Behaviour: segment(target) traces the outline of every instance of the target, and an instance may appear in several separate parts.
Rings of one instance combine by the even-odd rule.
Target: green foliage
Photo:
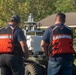
[[[64,12],[69,12],[76,11],[76,0],[0,0],[0,27],[2,27],[6,25],[9,21],[10,17],[14,14],[18,14],[21,18],[22,22],[21,20],[21,27],[23,27],[24,23],[24,21],[27,21],[27,19],[30,13],[33,13],[35,17],[35,21],[38,21],[52,14],[59,12],[59,11]]]
[[[17,14],[20,15],[21,19],[23,19],[22,22],[23,22],[27,9],[26,8],[25,9],[26,5],[24,1],[26,0],[3,0],[3,2],[1,2],[0,7],[0,22],[1,20],[0,26],[5,26],[9,20],[10,18],[13,14]]]
[[[72,1],[70,0],[57,0],[56,5],[55,3],[56,11],[57,12],[59,11],[64,12],[69,12],[73,11],[74,6],[73,5]]]
[[[37,21],[38,21],[42,19],[51,14],[52,14],[53,11],[52,11],[54,7],[53,3],[57,0],[26,0],[27,7],[28,11],[28,15],[30,12],[34,14],[36,22]]]
[[[73,38],[76,38],[76,27],[74,28],[72,28],[73,34]]]

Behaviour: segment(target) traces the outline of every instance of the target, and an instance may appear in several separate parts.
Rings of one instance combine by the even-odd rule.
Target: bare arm
[[[48,56],[48,47],[47,47],[45,42],[42,40],[41,41],[41,48],[44,53],[45,51],[46,56]]]
[[[21,45],[23,51],[26,58],[26,60],[29,56],[28,47],[26,41],[20,41],[20,45]]]

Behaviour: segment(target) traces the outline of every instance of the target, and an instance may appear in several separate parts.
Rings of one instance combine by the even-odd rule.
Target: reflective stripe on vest
[[[13,46],[14,41],[13,36],[13,30],[9,27],[4,27],[6,28],[2,28],[0,31],[0,54],[3,53],[11,53],[14,49],[14,44]]]
[[[71,35],[56,35],[58,36],[53,36],[53,40],[55,40],[65,38],[72,39]]]
[[[70,28],[65,27],[67,26],[60,27],[61,26],[56,26],[52,28],[52,37],[53,35],[51,44],[52,46],[52,54],[54,55],[59,54],[70,53],[74,53],[73,47],[72,44],[72,36]],[[68,32],[67,33],[67,31],[68,31]]]
[[[11,35],[0,35],[0,39],[12,39],[14,37]]]

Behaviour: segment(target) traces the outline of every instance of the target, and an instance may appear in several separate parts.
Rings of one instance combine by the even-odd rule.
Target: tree
[[[73,11],[76,11],[76,0],[71,0],[72,2],[73,7]]]
[[[57,0],[26,0],[27,7],[28,11],[28,15],[31,11],[31,13],[34,13],[35,19],[37,21],[38,21],[53,13],[54,7],[53,3]]]
[[[73,0],[64,0],[66,1],[62,0],[57,0],[56,4],[55,2],[56,11],[54,12],[60,12],[58,11],[65,12],[69,12],[74,11]]]
[[[35,17],[35,21],[38,21],[52,14],[59,12],[59,11],[64,12],[69,12],[76,11],[76,0],[64,0],[66,1],[62,0],[0,0],[0,26],[2,27],[6,25],[10,18],[13,14],[18,14],[21,18],[22,21],[21,22],[22,28],[24,24],[24,21],[27,21],[27,19],[30,13],[33,13]]]
[[[27,11],[26,6],[26,1],[24,0],[2,0],[0,4],[0,26],[5,26],[7,22],[8,22],[10,18],[13,14],[17,14],[20,15],[20,16],[22,20],[22,24],[25,22],[23,20],[26,18],[23,18],[27,16],[25,15]]]

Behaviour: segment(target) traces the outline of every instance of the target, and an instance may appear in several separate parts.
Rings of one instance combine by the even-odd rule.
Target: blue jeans
[[[49,60],[48,63],[48,74],[46,75],[72,75],[72,61],[64,61],[66,60],[58,61],[53,61]]]

